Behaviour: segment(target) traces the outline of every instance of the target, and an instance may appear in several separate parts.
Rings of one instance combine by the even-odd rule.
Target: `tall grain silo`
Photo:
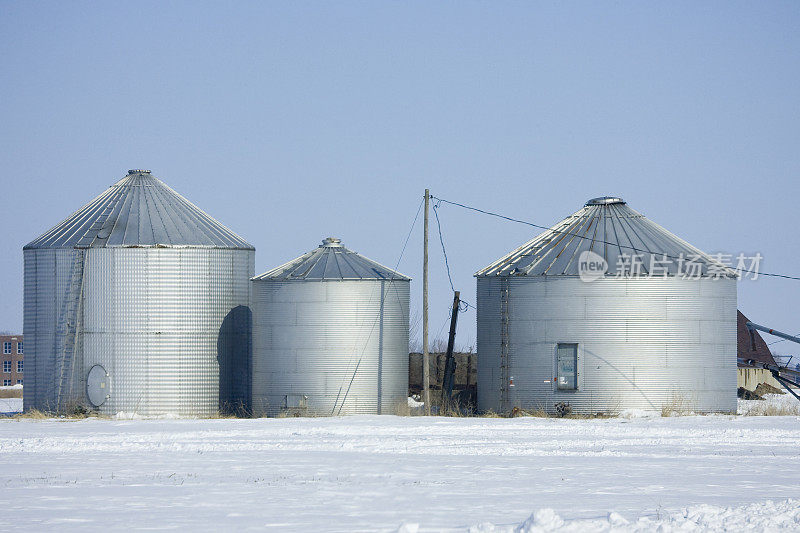
[[[515,407],[552,412],[560,402],[580,413],[612,413],[627,409],[654,411],[673,408],[706,412],[736,412],[737,355],[737,292],[735,272],[635,211],[619,198],[604,197],[589,200],[583,208],[527,243],[476,273],[477,281],[478,408],[506,413]]]
[[[254,414],[272,416],[282,413],[299,415],[392,414],[399,404],[406,405],[408,384],[409,292],[411,279],[345,248],[337,238],[326,238],[321,246],[294,260],[254,278],[252,282],[253,306],[253,407]]]
[[[107,414],[129,412],[147,415],[170,413],[186,416],[209,416],[228,406],[249,403],[250,316],[249,305],[249,279],[254,271],[254,248],[145,170],[131,170],[124,178],[50,230],[24,247],[24,332],[26,343],[25,410],[66,411],[82,405]]]

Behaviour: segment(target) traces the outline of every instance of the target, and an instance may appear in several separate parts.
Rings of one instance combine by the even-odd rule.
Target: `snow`
[[[0,414],[13,414],[22,412],[23,406],[23,398],[0,398]]]
[[[408,406],[411,408],[420,408],[424,407],[424,402],[419,401],[412,397],[408,397]]]
[[[662,416],[660,414],[655,412],[637,409],[628,409],[620,411],[619,416],[621,418],[650,418],[658,416]]]
[[[7,419],[0,421],[0,504],[20,530],[194,529],[347,531],[585,531],[800,530],[800,482],[791,466],[800,460],[800,416],[704,416],[592,419],[394,417],[360,416],[343,418],[319,418],[175,420],[105,419],[63,420]]]
[[[130,412],[120,411],[111,418],[118,420],[146,420],[169,419],[175,420],[181,418],[178,416],[173,414],[153,415],[147,416],[139,414],[134,412]]]
[[[0,415],[5,415],[18,413],[22,411],[23,407],[23,400],[21,397],[17,398],[10,398],[0,397]],[[4,386],[0,387],[0,391],[9,391],[6,395],[22,396],[21,395],[23,388],[23,384],[17,384],[10,386]]]
[[[764,396],[764,400],[738,400],[738,413],[741,415],[761,415],[772,410],[782,414],[800,416],[800,401],[790,394],[786,393],[784,394],[768,394]]]
[[[762,503],[736,507],[723,507],[708,505],[692,506],[662,517],[660,512],[657,517],[641,517],[633,523],[614,511],[610,513],[605,518],[564,520],[552,509],[543,509],[536,512],[521,524],[513,526],[496,526],[490,523],[482,524],[469,528],[469,533],[534,533],[555,531],[583,533],[596,532],[623,532],[648,533],[654,531],[662,532],[711,531],[795,531],[800,530],[800,500],[787,500],[779,502],[767,501]]]

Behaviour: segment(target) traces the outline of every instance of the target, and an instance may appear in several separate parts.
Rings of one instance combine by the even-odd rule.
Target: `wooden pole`
[[[456,364],[454,357],[454,342],[460,305],[460,291],[455,291],[454,296],[453,305],[451,311],[450,328],[442,384],[441,404],[439,413],[443,415],[448,415],[451,408],[451,401],[455,378]]]
[[[428,315],[428,246],[429,224],[429,202],[430,196],[429,189],[425,189],[424,206],[424,231],[423,278],[423,355],[422,359],[423,371],[423,398],[425,413],[428,417],[431,414],[430,389],[429,341],[428,336],[429,332]]]

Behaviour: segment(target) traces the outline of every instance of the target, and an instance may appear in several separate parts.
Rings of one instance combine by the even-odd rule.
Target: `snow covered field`
[[[699,416],[588,420],[525,418],[507,419],[372,416],[340,418],[229,420],[0,420],[0,505],[7,515],[0,528],[27,530],[88,530],[124,529],[344,531],[402,530],[437,531],[551,531],[651,531],[661,526],[663,531],[703,529],[800,530],[800,481],[796,473],[800,458],[800,417]]]

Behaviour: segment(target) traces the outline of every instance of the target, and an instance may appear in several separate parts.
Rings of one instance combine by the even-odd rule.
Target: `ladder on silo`
[[[509,315],[508,311],[509,301],[509,278],[504,276],[500,278],[501,288],[500,286],[501,307],[500,311],[501,321],[500,380],[500,406],[502,414],[508,412],[510,408],[510,394],[509,355]]]
[[[61,348],[57,354],[56,369],[56,408],[61,411],[66,410],[69,402],[75,400],[75,393],[73,389],[75,382],[76,350],[82,330],[83,299],[86,253],[105,227],[109,218],[119,204],[118,200],[122,195],[122,189],[115,194],[114,198],[107,202],[99,215],[80,239],[73,250],[73,258],[69,283],[59,317],[58,330],[61,341]]]
[[[59,334],[61,341],[61,348],[57,354],[56,369],[57,382],[56,401],[57,410],[65,410],[67,402],[73,398],[73,391],[75,363],[75,350],[80,330],[82,309],[84,271],[86,249],[75,248],[73,252],[73,259],[69,284],[59,317]]]

